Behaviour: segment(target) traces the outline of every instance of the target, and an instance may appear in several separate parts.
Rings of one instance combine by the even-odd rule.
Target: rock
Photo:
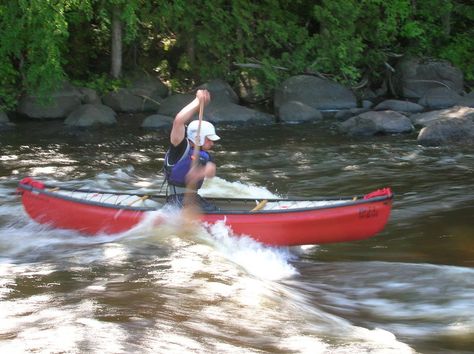
[[[383,110],[389,110],[401,112],[414,113],[422,112],[424,110],[424,106],[409,101],[393,100],[385,100],[374,107],[374,110],[378,111]]]
[[[89,88],[83,87],[77,89],[81,92],[82,96],[82,103],[85,104],[102,104],[101,98],[99,96],[95,90]]]
[[[324,119],[320,111],[314,108],[300,102],[294,101],[285,102],[280,106],[278,114],[280,121],[285,122],[297,122],[318,121]]]
[[[151,97],[164,98],[168,96],[168,90],[167,86],[162,83],[159,79],[150,75],[135,74],[131,79],[132,83],[131,82],[130,88],[134,90],[136,94],[141,94],[146,95]]]
[[[6,113],[2,111],[0,111],[0,131],[5,131],[13,129],[13,128],[15,125],[9,121],[9,119]]]
[[[373,102],[369,100],[366,100],[366,99],[362,101],[362,108],[366,109],[370,109],[373,105]]]
[[[394,82],[397,92],[400,96],[405,98],[420,99],[430,89],[442,87],[447,87],[459,94],[463,91],[463,83],[464,85],[463,75],[461,70],[451,65],[449,62],[441,60],[423,60],[419,58],[404,58],[396,65],[396,73],[394,77]]]
[[[117,123],[116,114],[110,107],[103,105],[86,104],[81,106],[70,114],[63,123],[70,127],[87,127],[107,125],[113,125]]]
[[[342,110],[338,112],[334,115],[334,118],[339,121],[344,121],[354,116],[356,116],[366,112],[370,110],[367,108],[351,108],[353,109],[343,110]]]
[[[444,87],[437,87],[427,91],[418,102],[418,103],[426,108],[431,110],[436,109],[446,108],[454,106],[458,103],[461,98],[461,96],[451,89]]]
[[[272,115],[264,113],[221,99],[213,100],[211,97],[211,102],[205,107],[204,114],[204,119],[208,120],[215,123],[268,123],[276,121]],[[178,112],[195,98],[195,94],[177,94],[166,98],[162,103],[158,111],[158,114],[174,118]],[[197,119],[198,115],[196,114],[194,118]]]
[[[474,108],[457,106],[451,108],[440,110],[433,111],[417,114],[410,116],[412,123],[417,126],[426,126],[438,120],[445,118],[461,118],[474,113]]]
[[[275,122],[275,116],[249,108],[232,103],[212,102],[206,107],[204,114],[205,119],[217,124],[222,123],[234,123],[257,124],[269,124]]]
[[[371,103],[371,105],[373,101],[378,99],[379,95],[371,89],[366,86],[363,87],[358,89],[356,89],[355,93],[358,98],[363,102],[363,101],[367,101]]]
[[[178,112],[188,104],[194,100],[196,94],[176,94],[168,97],[163,100],[158,110],[158,114],[173,117],[175,117]]]
[[[67,83],[65,83],[62,88],[51,94],[51,101],[45,104],[40,101],[37,96],[31,95],[27,95],[21,98],[19,102],[17,112],[31,118],[50,119],[65,118],[74,110],[78,108],[81,104],[83,94],[78,89]]]
[[[423,128],[420,132],[417,139],[418,143],[425,146],[436,146],[448,144],[453,145],[474,145],[474,113],[460,118],[443,118],[436,121]]]
[[[158,79],[151,76],[141,76],[135,73],[131,79],[131,83],[129,87],[121,88],[116,91],[107,93],[102,99],[104,104],[112,108],[114,111],[119,112],[133,113],[140,112],[154,111],[158,110],[164,97],[166,97],[168,93],[167,87]]]
[[[8,123],[9,121],[8,115],[5,112],[1,111],[0,112],[0,123]]]
[[[351,118],[341,123],[340,126],[341,131],[350,135],[361,136],[367,136],[379,134],[393,134],[408,133],[412,132],[414,128],[409,118],[397,112],[391,111],[370,111]]]
[[[418,114],[411,115],[409,118],[415,126],[421,126],[423,127],[441,118],[440,115],[441,110],[437,110],[435,111],[431,111]]]
[[[280,107],[286,102],[291,101],[296,101],[319,110],[337,110],[355,108],[357,105],[356,98],[352,91],[335,82],[308,75],[299,75],[291,77],[283,82],[281,86],[275,91],[274,102],[275,111],[278,112]]]
[[[103,103],[111,108],[115,111],[120,112],[135,113],[140,112],[153,111],[159,109],[162,99],[160,96],[154,93],[148,94],[141,89],[127,88],[122,88],[117,91],[106,94],[102,99]]]
[[[421,145],[430,146],[437,146],[447,144],[455,144],[474,145],[474,108],[458,106],[452,108],[428,112],[410,117],[415,124],[423,126],[418,136],[418,141]]]
[[[236,93],[229,84],[220,79],[216,79],[209,82],[200,86],[199,85],[199,89],[206,89],[210,92],[211,96],[211,102],[223,102],[238,103],[239,101],[238,95]]]
[[[458,100],[457,105],[461,106],[470,107],[474,108],[474,91],[473,91],[468,94],[460,97],[459,102]]]
[[[166,116],[159,114],[155,114],[149,116],[145,118],[141,126],[142,128],[149,129],[171,129],[173,122],[174,119],[172,117]]]

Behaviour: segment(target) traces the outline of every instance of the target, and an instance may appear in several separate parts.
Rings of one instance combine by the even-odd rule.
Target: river
[[[168,139],[165,133],[142,131],[130,117],[116,127],[93,131],[66,131],[60,122],[18,121],[16,130],[0,134],[0,352],[5,353],[184,353],[474,353],[474,152],[468,149],[423,147],[416,144],[416,135],[375,137],[356,139],[340,136],[331,124],[278,125],[263,127],[221,127],[218,132],[222,139],[215,147],[214,156],[218,164],[218,177],[205,183],[204,194],[251,196],[270,194],[307,197],[363,194],[377,188],[391,186],[395,194],[392,214],[386,228],[376,237],[359,242],[287,248],[272,248],[235,236],[224,224],[195,230],[190,234],[183,234],[175,217],[170,216],[169,224],[157,229],[144,224],[131,232],[109,236],[86,237],[75,232],[40,226],[28,218],[14,192],[19,180],[28,175],[69,186],[86,186],[101,189],[159,193],[162,182],[160,171]]]

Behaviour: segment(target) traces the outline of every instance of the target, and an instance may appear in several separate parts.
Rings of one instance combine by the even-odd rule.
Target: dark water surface
[[[245,238],[237,238],[224,224],[184,233],[176,216],[170,215],[169,223],[156,230],[145,224],[128,233],[110,236],[85,237],[72,231],[56,230],[36,224],[27,217],[14,191],[19,180],[27,175],[67,185],[140,192],[159,192],[163,180],[159,173],[168,139],[165,133],[140,131],[134,121],[122,121],[118,127],[94,132],[69,132],[60,123],[20,122],[15,131],[0,134],[0,353],[81,353],[168,353],[172,352],[223,353],[474,353],[474,152],[457,148],[427,148],[416,145],[416,136],[382,136],[359,140],[339,136],[331,126],[299,125],[260,127],[220,127],[221,139],[215,150],[219,176],[205,186],[205,194],[252,196],[273,193],[280,195],[310,196],[363,194],[377,188],[391,186],[395,194],[393,211],[386,229],[375,238],[360,242],[279,249],[266,247]]]

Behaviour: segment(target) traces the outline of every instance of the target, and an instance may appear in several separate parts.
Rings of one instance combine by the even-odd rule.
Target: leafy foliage
[[[68,37],[68,26],[64,16],[65,11],[75,5],[79,1],[21,0],[7,2],[1,8],[0,36],[3,42],[0,51],[0,71],[2,79],[2,96],[0,102],[2,109],[11,109],[22,92],[34,93],[44,100],[66,77],[63,69],[66,60],[64,56],[65,44]]]
[[[270,95],[274,87],[291,74],[306,73],[325,76],[347,84],[354,84],[364,76],[372,82],[383,79],[387,69],[402,55],[407,53],[448,59],[463,70],[467,80],[474,80],[474,32],[474,5],[468,0],[341,0],[337,1],[281,0],[204,0],[199,2],[154,0],[11,0],[0,3],[0,109],[12,110],[21,94],[32,93],[44,98],[67,78],[104,92],[115,88],[121,83],[109,79],[112,8],[120,9],[123,32],[123,53],[124,71],[129,72],[139,70],[154,71],[176,90],[187,90],[211,78],[223,78],[233,85],[246,98],[253,101]]]
[[[455,65],[461,69],[464,73],[466,80],[474,82],[474,3],[467,1],[464,2],[456,2],[453,7],[453,12],[452,17],[456,18],[452,26],[452,34],[449,41],[439,48],[439,53],[440,57],[450,60]]]
[[[314,15],[320,24],[320,32],[314,35],[318,44],[317,49],[317,60],[313,65],[318,71],[334,73],[337,79],[347,82],[352,82],[360,77],[360,73],[357,68],[361,61],[364,47],[361,35],[357,33],[356,23],[362,10],[357,0],[345,0],[336,2],[328,0],[323,0],[321,4],[314,7]]]

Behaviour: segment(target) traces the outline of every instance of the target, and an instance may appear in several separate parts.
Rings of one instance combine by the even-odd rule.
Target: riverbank
[[[453,145],[458,146],[474,146],[474,93],[460,95],[452,89],[424,87],[417,95],[422,95],[415,104],[415,98],[395,99],[384,99],[375,97],[359,102],[352,91],[334,82],[307,75],[298,75],[288,79],[277,89],[273,100],[274,110],[270,113],[241,105],[238,96],[226,82],[215,80],[199,87],[211,91],[212,101],[205,109],[204,118],[218,125],[260,125],[312,123],[317,125],[330,119],[341,135],[363,138],[368,136],[418,133],[416,143],[428,146]],[[165,95],[168,94],[159,80],[148,78],[136,81],[130,88],[124,88],[100,98],[93,90],[77,88],[67,84],[53,96],[53,102],[45,106],[32,96],[26,97],[21,101],[18,111],[12,115],[15,119],[10,120],[5,113],[0,114],[0,132],[15,129],[16,117],[44,121],[55,119],[64,119],[65,129],[99,129],[117,124],[117,117],[127,117],[144,129],[169,130],[175,115],[194,98],[194,93]],[[407,95],[415,95],[407,87]],[[405,84],[413,91],[408,79]],[[440,66],[439,70],[446,70],[446,67]]]

